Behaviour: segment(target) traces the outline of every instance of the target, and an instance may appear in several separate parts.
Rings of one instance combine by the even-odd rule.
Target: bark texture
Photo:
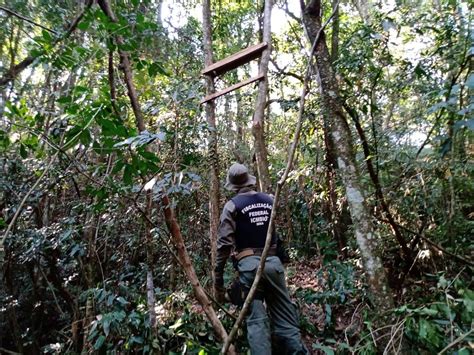
[[[259,74],[264,74],[264,79],[260,80],[253,118],[252,127],[252,131],[255,141],[255,152],[259,181],[259,189],[262,191],[269,191],[271,184],[270,176],[268,166],[268,154],[265,142],[264,129],[264,121],[265,111],[268,93],[268,79],[267,75],[268,71],[268,66],[272,49],[271,38],[271,16],[273,1],[271,0],[265,0],[263,24],[263,41],[268,43],[267,48],[263,51],[260,62],[259,69]]]
[[[210,228],[209,233],[210,237],[211,257],[211,269],[213,285],[215,284],[215,276],[214,271],[216,263],[216,253],[217,233],[219,222],[219,215],[220,211],[219,204],[220,197],[219,184],[219,162],[217,148],[217,136],[215,106],[215,100],[210,100],[205,105],[205,110],[209,133],[208,156],[210,175],[209,204],[209,212]],[[213,62],[212,37],[211,12],[210,0],[203,0],[203,42],[205,62],[205,67],[210,66]],[[212,76],[205,76],[206,86],[206,94],[209,95],[215,92],[214,82]]]
[[[352,136],[340,101],[339,91],[337,81],[331,65],[331,57],[326,42],[325,36],[322,32],[314,53],[317,63],[318,81],[320,93],[322,100],[322,109],[328,120],[328,128],[336,149],[338,168],[344,185],[355,234],[360,251],[366,274],[372,293],[374,301],[379,308],[388,308],[392,303],[386,280],[385,272],[380,259],[376,252],[377,234],[364,195],[364,190],[360,182],[360,178],[352,145]],[[304,26],[311,43],[322,29],[321,14],[321,0],[313,0],[307,5],[301,1]]]

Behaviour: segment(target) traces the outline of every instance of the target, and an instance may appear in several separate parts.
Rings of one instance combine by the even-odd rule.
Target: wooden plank
[[[258,76],[250,78],[246,80],[242,81],[216,93],[211,94],[203,98],[200,103],[201,104],[215,99],[230,92],[240,88],[244,86],[263,79],[264,78],[264,74],[259,74]]]
[[[215,77],[235,68],[239,67],[239,66],[259,57],[263,51],[268,46],[266,42],[264,42],[246,48],[205,68],[201,73],[203,75],[207,75]]]

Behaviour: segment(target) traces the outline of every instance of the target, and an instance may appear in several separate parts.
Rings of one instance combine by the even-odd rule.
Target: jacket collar
[[[253,187],[244,187],[240,189],[237,192],[237,194],[247,193],[250,192],[254,192],[254,193],[256,192]]]

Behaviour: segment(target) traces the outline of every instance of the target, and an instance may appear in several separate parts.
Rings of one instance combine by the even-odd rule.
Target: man
[[[229,169],[227,177],[226,188],[236,193],[234,197],[226,203],[221,215],[217,245],[217,259],[215,272],[216,278],[216,297],[222,301],[224,294],[223,276],[225,264],[230,254],[234,251],[240,283],[247,294],[252,285],[264,246],[274,199],[267,194],[254,191],[256,178],[248,173],[248,169],[243,164],[233,164]],[[289,297],[284,274],[284,268],[280,260],[276,255],[276,242],[275,234],[272,238],[272,244],[267,257],[262,277],[254,299],[250,307],[247,319],[247,336],[252,355],[259,355],[272,354],[271,345],[270,327],[267,311],[270,317],[274,336],[278,343],[279,353],[288,354],[307,354],[306,349],[301,341],[296,309]]]

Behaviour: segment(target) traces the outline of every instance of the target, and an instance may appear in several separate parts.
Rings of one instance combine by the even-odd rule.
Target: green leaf
[[[325,304],[325,321],[326,325],[327,325],[331,324],[332,313],[332,309],[330,304]]]
[[[312,348],[316,350],[317,349],[324,351],[325,354],[328,355],[334,355],[335,353],[333,349],[327,346],[326,346],[319,344],[314,344],[313,343]]]
[[[68,95],[69,96],[63,96],[57,99],[56,102],[60,104],[64,104],[71,103],[72,101],[72,97]]]
[[[113,136],[117,134],[118,132],[116,125],[110,120],[106,119],[97,119],[97,123],[102,127],[103,134],[106,136]]]
[[[27,152],[24,144],[20,144],[20,156],[24,159],[28,158],[27,157]]]
[[[165,70],[158,62],[154,62],[148,66],[148,72],[151,77],[154,77],[159,73],[166,76],[170,76],[169,75]]]
[[[119,296],[116,300],[123,305],[125,305],[129,303],[129,302],[124,299],[124,298],[120,296],[120,298]]]
[[[130,344],[136,343],[141,344],[145,343],[144,342],[144,339],[142,337],[136,336],[132,336],[130,339]]]
[[[418,310],[417,311],[416,313],[423,315],[434,316],[438,314],[438,310],[430,308],[422,308]]]
[[[119,147],[123,146],[130,145],[132,149],[148,144],[152,142],[157,139],[161,141],[164,141],[166,137],[165,133],[161,132],[159,132],[155,134],[149,133],[148,131],[144,131],[140,133],[140,135],[128,138],[125,140],[121,142],[115,144],[114,147]]]
[[[102,335],[100,336],[99,336],[94,345],[94,349],[97,350],[99,350],[102,346],[104,343],[106,339],[106,337]]]
[[[107,318],[109,317],[104,317],[103,324],[103,329],[106,336],[108,336],[110,332],[110,329],[111,319]]]
[[[463,299],[463,303],[467,311],[468,312],[470,313],[474,311],[474,292],[466,289],[465,294]]]
[[[84,146],[88,146],[92,140],[91,137],[89,130],[84,130],[80,135],[80,141]]]
[[[123,175],[123,180],[126,185],[132,185],[132,175],[133,171],[132,166],[127,164],[125,167]]]
[[[101,110],[103,106],[101,105],[97,107],[95,112],[88,112],[89,116],[87,121],[85,122],[84,126],[76,126],[66,133],[66,137],[72,137],[64,143],[63,148],[61,149],[66,150],[70,148],[76,144],[81,135],[82,131],[86,130],[91,124],[97,115]]]
[[[420,319],[419,324],[419,337],[422,338],[426,338],[429,330],[429,325],[428,321],[424,319]]]
[[[138,152],[141,156],[147,160],[157,163],[160,161],[160,160],[157,155],[151,152],[143,150],[139,150]]]
[[[77,27],[81,30],[83,31],[87,30],[90,26],[90,21],[86,20],[84,20],[79,23]]]
[[[461,120],[454,123],[453,128],[455,132],[463,128],[466,128],[472,131],[474,131],[474,119],[470,119],[466,120]]]
[[[414,70],[415,74],[419,77],[424,76],[428,77],[428,76],[425,70],[421,67],[420,63],[418,63]]]
[[[125,164],[123,160],[121,159],[119,159],[115,164],[113,170],[112,168],[112,173],[116,173],[120,171],[124,166]]]
[[[42,32],[42,36],[45,41],[50,42],[53,40],[53,39],[49,31],[43,29]]]

